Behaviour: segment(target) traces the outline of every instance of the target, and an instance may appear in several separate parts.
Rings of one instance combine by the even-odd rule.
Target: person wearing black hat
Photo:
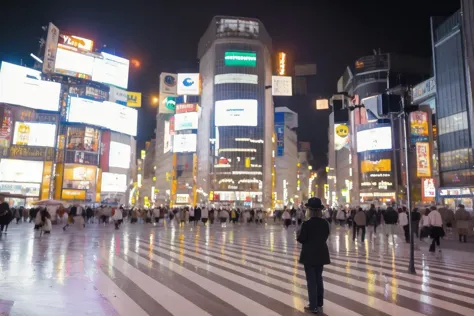
[[[319,313],[323,307],[324,299],[324,287],[322,274],[324,265],[330,264],[330,259],[328,247],[326,243],[330,233],[330,226],[328,222],[322,218],[322,211],[324,207],[319,198],[314,197],[309,199],[306,205],[309,215],[309,219],[302,224],[301,229],[296,240],[303,245],[302,246],[299,262],[304,265],[307,282],[309,305],[304,308],[315,314]]]

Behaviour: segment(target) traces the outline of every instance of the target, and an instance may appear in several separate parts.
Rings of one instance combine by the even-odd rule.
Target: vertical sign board
[[[410,124],[410,136],[412,144],[419,142],[428,142],[429,138],[429,121],[427,112],[419,111],[411,112],[409,118]]]
[[[284,155],[284,137],[285,123],[285,119],[284,112],[276,112],[274,118],[275,122],[274,127],[275,125],[275,130],[277,146],[277,156],[281,156],[280,157]]]
[[[57,49],[59,38],[59,30],[56,26],[51,23],[49,23],[47,38],[45,48],[43,66],[43,73],[53,73],[55,68],[55,64]]]
[[[416,145],[416,149],[417,171],[417,177],[431,177],[431,162],[430,147],[429,143],[425,142],[417,142]]]
[[[197,205],[197,180],[198,162],[198,157],[196,153],[194,153],[193,156],[193,206]]]

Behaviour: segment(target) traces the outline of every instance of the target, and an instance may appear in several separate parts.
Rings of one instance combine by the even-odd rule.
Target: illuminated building
[[[272,203],[272,136],[273,132],[272,73],[271,40],[262,23],[255,19],[218,16],[214,18],[199,43],[198,54],[202,79],[201,111],[200,124],[198,131],[198,156],[199,164],[197,178],[198,187],[207,193],[212,192],[212,204],[229,204],[241,207],[245,206],[270,208]]]
[[[462,9],[447,18],[433,17],[431,21],[432,30],[433,64],[435,75],[437,99],[436,97],[437,136],[439,156],[439,163],[440,185],[437,195],[439,201],[448,205],[453,209],[460,203],[464,204],[469,211],[473,209],[474,178],[473,137],[472,119],[473,115],[473,78],[474,66],[473,39],[474,25],[472,19],[474,8],[472,1],[462,1]]]
[[[60,32],[58,28],[50,22],[44,47],[42,72],[17,66],[2,69],[3,76],[2,85],[0,100],[13,105],[26,107],[34,110],[22,111],[21,117],[16,117],[16,108],[4,110],[3,123],[18,124],[20,143],[16,144],[15,135],[11,144],[11,139],[5,139],[3,146],[9,148],[3,157],[13,158],[13,154],[18,158],[33,154],[32,160],[44,161],[41,195],[35,195],[34,199],[54,198],[60,200],[85,204],[105,202],[111,204],[126,203],[131,175],[131,162],[135,160],[135,139],[137,128],[137,110],[127,106],[129,100],[133,100],[133,106],[139,106],[139,94],[133,92],[130,99],[127,91],[129,64],[129,60],[104,52],[94,51],[94,41]],[[55,129],[46,129],[44,123],[40,133],[38,122],[53,124]],[[38,183],[37,179],[27,179],[30,182]],[[34,191],[29,189],[26,196]],[[32,166],[32,170],[39,169]]]
[[[275,185],[276,201],[276,209],[283,209],[284,206],[291,206],[288,204],[293,204],[297,203],[298,197],[297,183],[298,159],[298,152],[296,128],[298,127],[298,114],[285,107],[277,107],[275,110],[275,116],[274,120],[276,140],[276,150],[275,154],[276,172],[276,181]]]

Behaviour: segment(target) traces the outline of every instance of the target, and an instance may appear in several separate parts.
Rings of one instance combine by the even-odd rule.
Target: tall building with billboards
[[[199,163],[197,181],[199,189],[208,194],[210,202],[215,204],[269,208],[272,202],[272,139],[273,129],[272,74],[271,39],[262,23],[256,19],[219,16],[213,18],[209,27],[199,42],[198,55],[202,80],[201,110],[198,134],[198,157]]]
[[[474,56],[472,48],[474,27],[473,15],[474,9],[471,1],[463,1],[462,11],[458,11],[448,18],[431,18],[432,31],[433,61],[436,81],[436,109],[439,159],[440,185],[437,196],[439,201],[453,208],[460,203],[464,204],[466,208],[472,210],[473,206],[474,161],[473,154],[473,142],[474,130],[472,126],[473,118],[472,73],[473,75]]]

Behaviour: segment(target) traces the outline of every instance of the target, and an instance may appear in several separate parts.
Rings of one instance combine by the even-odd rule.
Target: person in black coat
[[[330,264],[330,259],[328,247],[326,243],[330,233],[330,226],[328,222],[322,218],[322,211],[324,207],[319,198],[314,197],[309,199],[306,205],[309,211],[309,215],[310,219],[304,222],[298,235],[297,240],[302,246],[299,262],[304,265],[307,282],[309,305],[304,308],[315,314],[319,313],[324,304],[324,287],[322,274],[324,265]]]
[[[0,205],[0,236],[2,233],[7,234],[8,226],[12,220],[13,218],[12,214],[9,207],[8,203],[4,202],[3,201]]]

